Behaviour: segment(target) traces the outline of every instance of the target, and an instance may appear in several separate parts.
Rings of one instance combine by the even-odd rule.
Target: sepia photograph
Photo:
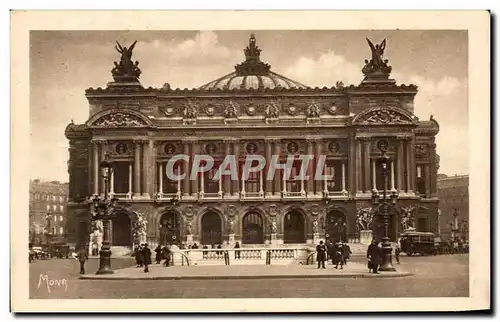
[[[76,19],[57,25],[47,22],[43,13],[12,13],[12,23],[22,35],[11,65],[23,78],[13,89],[13,96],[23,100],[24,115],[13,113],[12,126],[26,147],[11,154],[20,162],[12,175],[23,181],[14,189],[12,203],[20,205],[10,230],[16,252],[12,259],[13,298],[20,310],[84,310],[61,300],[85,300],[85,310],[107,310],[119,306],[125,311],[228,311],[379,311],[488,309],[490,304],[489,248],[489,78],[480,72],[489,69],[489,14],[481,12],[420,13],[413,17],[401,12],[373,13],[373,25],[361,26],[348,18],[371,12],[239,12],[220,12],[220,26],[205,12],[195,12],[205,23],[179,22],[188,12],[159,12],[151,17],[173,17],[164,27],[123,27],[120,17],[138,17],[147,13],[70,13]],[[323,22],[329,14],[340,18],[329,28],[308,28],[315,14]],[[229,26],[240,17],[261,17],[266,23],[242,23],[239,28]],[[45,21],[38,26],[20,25],[30,17]],[[309,17],[292,28],[290,18]],[[104,307],[102,300],[118,300],[117,304]],[[279,303],[259,306],[259,299]],[[363,299],[386,305],[363,305]],[[392,27],[382,22],[384,16],[393,20]],[[306,307],[317,299],[327,304]],[[460,15],[471,19],[454,25]],[[133,300],[155,300],[144,306]],[[426,13],[435,24],[424,25]],[[336,297],[350,304],[331,303]],[[103,25],[104,14],[114,18]]]

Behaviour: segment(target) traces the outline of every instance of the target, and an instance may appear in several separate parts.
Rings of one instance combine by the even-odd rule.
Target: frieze
[[[100,118],[93,123],[93,126],[103,127],[110,128],[114,128],[118,127],[120,128],[141,127],[148,127],[148,124],[138,117],[132,114],[125,112],[116,112],[109,114],[105,115]]]
[[[364,113],[362,113],[353,119],[353,124],[360,125],[413,125],[414,121],[408,116],[398,111],[384,108],[376,108]]]

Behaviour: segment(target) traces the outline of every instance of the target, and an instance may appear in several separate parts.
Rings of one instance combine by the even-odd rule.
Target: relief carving
[[[95,121],[93,125],[95,126],[108,127],[112,128],[117,127],[146,127],[149,125],[138,117],[129,113],[123,112],[118,112],[109,114],[102,117]]]
[[[353,123],[363,125],[373,125],[377,124],[384,125],[392,125],[413,124],[413,120],[407,116],[399,112],[389,109],[382,108],[373,109],[373,110],[363,115],[361,115],[353,121]]]
[[[357,211],[356,218],[356,222],[357,228],[359,231],[366,230],[372,230],[372,227],[374,215],[372,208],[359,208]]]

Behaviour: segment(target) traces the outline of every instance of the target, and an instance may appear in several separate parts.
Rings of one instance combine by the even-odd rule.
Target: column
[[[93,172],[94,176],[93,181],[94,187],[93,192],[94,190],[94,194],[99,194],[99,148],[97,140],[92,142],[93,146]]]
[[[110,195],[113,196],[114,194],[114,172],[112,169],[110,172]]]
[[[149,141],[146,141],[146,140],[141,142],[142,158],[142,196],[145,197],[149,197],[149,192],[148,194],[149,189],[150,169],[150,152],[148,148],[149,146]]]
[[[163,164],[161,161],[158,165],[159,171],[159,188],[158,192],[160,197],[161,198],[163,194],[163,172],[164,174]]]
[[[127,195],[129,199],[132,197],[133,192],[132,188],[133,174],[132,176],[133,168],[132,163],[129,163],[129,183],[129,191]]]
[[[219,189],[218,193],[221,198],[223,193],[222,188],[222,180],[223,182],[222,176],[219,176]]]
[[[355,144],[356,146],[356,161],[355,159],[356,165],[356,171],[355,169],[356,177],[356,192],[360,194],[363,190],[362,185],[363,187],[362,180],[362,169],[361,148],[361,143],[360,138],[356,138]]]
[[[231,196],[231,179],[232,179],[230,175],[226,175],[224,179],[224,185],[223,189],[224,195],[228,197]],[[225,155],[226,157],[231,154],[231,140],[224,140],[225,148]]]
[[[376,177],[376,160],[372,160],[372,174],[373,172],[372,181],[372,190],[377,190]]]
[[[266,169],[265,173],[266,179],[265,192],[266,196],[271,196],[272,194],[273,189],[272,184],[273,186],[273,182],[272,178],[267,178],[267,175],[269,171],[270,167],[269,165],[271,161],[272,155],[272,140],[267,139],[266,141],[265,139],[265,149],[266,149],[265,153],[266,165],[265,169]],[[266,180],[269,179],[271,180]]]
[[[364,162],[363,164],[364,170],[364,191],[366,192],[370,192],[370,175],[371,177],[370,164],[371,142],[369,138],[365,138],[364,143],[364,159],[363,157]]]
[[[425,188],[426,198],[430,198],[431,191],[430,180],[430,167],[428,164],[424,166],[425,176]]]
[[[156,150],[155,146],[156,142],[152,140],[149,140],[148,145],[148,152],[149,156],[148,161],[148,165],[149,171],[147,171],[147,186],[146,188],[149,195],[151,198],[156,192],[156,175],[157,171],[156,166]]]
[[[199,197],[198,196],[198,184],[199,186],[198,178],[194,179],[196,180],[190,180],[191,184],[191,196],[195,198]],[[191,154],[192,152],[191,158],[194,158],[194,154],[195,155],[199,153],[199,141],[192,141],[191,146]],[[192,160],[190,163],[193,164]]]
[[[345,160],[342,160],[342,192],[345,193],[346,191],[346,169]]]
[[[392,160],[390,161],[391,173],[391,191],[395,191],[395,180],[394,175],[395,177],[394,165],[394,161]]]
[[[433,144],[429,144],[430,154],[430,197],[436,197],[437,191],[437,162],[436,147],[436,143],[431,143]]]
[[[356,167],[356,142],[355,137],[352,133],[349,137],[349,141],[348,162],[348,171],[347,173],[348,177],[348,181],[349,191],[352,193],[356,193],[356,172],[357,174]]]
[[[235,154],[236,164],[237,180],[232,180],[232,192],[233,196],[239,196],[240,190],[240,189],[239,185],[241,176],[240,167],[240,148],[239,141],[237,140],[233,140],[235,141],[232,141],[234,156]]]
[[[321,157],[322,149],[322,145],[321,140],[317,139],[319,140],[315,140],[315,152],[314,171],[314,175],[313,179],[317,178],[316,177],[316,173],[318,173],[318,171],[322,171],[323,170],[318,168],[318,162],[320,155]],[[314,180],[315,190],[316,195],[322,195],[323,188],[321,180]]]
[[[259,195],[262,196],[263,196],[264,192],[263,181],[264,172],[262,169],[260,172],[259,178],[260,188]]]
[[[276,195],[280,195],[281,193],[281,180],[279,171],[278,169],[275,173],[273,183],[274,181],[274,194]],[[281,140],[277,139],[279,140],[274,140],[274,155],[276,155],[279,159],[279,157],[281,153]]]
[[[140,174],[141,170],[140,163],[140,159],[141,145],[140,141],[136,141],[137,142],[134,142],[135,146],[134,161],[134,185],[133,183],[134,188],[133,193],[134,191],[134,196],[139,196],[140,194],[141,187],[140,182],[141,177]]]
[[[104,182],[104,178],[101,174],[100,163],[101,162],[103,161],[105,157],[106,147],[106,141],[102,140],[100,142],[99,140],[100,150],[99,156],[98,158],[99,160],[97,169],[99,186],[99,192],[102,194],[104,194],[105,185]]]
[[[412,191],[416,191],[416,175],[415,148],[415,139],[413,138],[410,142],[410,152],[411,172],[411,189]]]
[[[310,160],[308,165],[306,175],[310,177],[307,181],[306,194],[310,195],[314,194],[314,179],[313,166],[314,162],[318,162],[316,158],[312,159],[314,160]],[[312,139],[308,139],[307,142],[307,155],[313,155],[313,144],[314,140]],[[302,190],[304,190],[303,187]]]
[[[397,175],[396,173],[397,179],[396,184],[396,188],[400,191],[404,190],[403,185],[404,179],[403,181],[404,169],[403,163],[404,155],[404,142],[401,137],[397,139],[399,139],[398,143],[397,154]]]
[[[182,192],[181,185],[181,181],[180,177],[179,177],[177,181],[177,196],[180,197]],[[179,176],[181,175],[181,167],[182,167],[181,163],[177,163],[178,165],[176,167],[176,172],[177,176]]]
[[[189,142],[184,141],[183,144],[183,151],[185,155],[189,156],[189,161],[183,161],[182,166],[183,164],[185,176],[183,183],[183,195],[184,197],[188,197],[190,193],[190,165],[192,161],[193,156],[190,150],[190,146]]]

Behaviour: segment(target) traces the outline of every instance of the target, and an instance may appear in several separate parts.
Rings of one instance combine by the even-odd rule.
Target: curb
[[[300,279],[305,278],[310,279],[339,278],[395,278],[411,276],[415,274],[404,272],[399,273],[382,274],[360,273],[337,274],[321,275],[275,275],[260,275],[240,276],[236,275],[220,276],[206,276],[204,275],[194,276],[132,276],[94,275],[84,275],[80,276],[80,279],[85,280],[242,280],[249,279],[247,280],[264,279]]]

